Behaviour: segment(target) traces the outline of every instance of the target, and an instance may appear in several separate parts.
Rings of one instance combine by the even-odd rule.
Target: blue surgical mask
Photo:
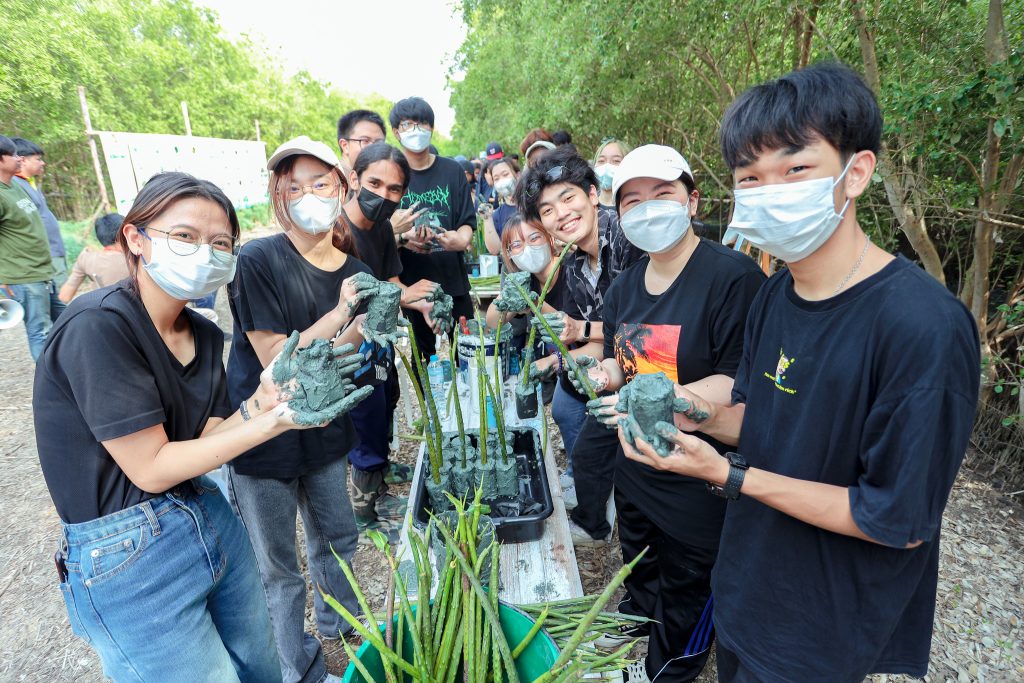
[[[142,232],[151,242],[151,257],[147,263],[143,257],[143,267],[152,280],[172,298],[183,301],[188,301],[205,297],[233,279],[235,271],[236,255],[217,250],[206,244],[201,244],[196,252],[186,255],[178,254],[172,251],[167,240],[162,238],[152,239],[143,228]]]
[[[612,189],[613,181],[617,167],[606,163],[594,167],[594,171],[598,178],[601,191],[607,191]]]
[[[649,200],[636,205],[621,217],[620,226],[627,239],[638,248],[649,253],[661,253],[676,245],[685,235],[690,225],[689,206],[673,200]]]
[[[403,146],[413,152],[421,152],[429,146],[432,136],[432,132],[428,130],[423,130],[415,127],[412,129],[400,134],[399,138]]]

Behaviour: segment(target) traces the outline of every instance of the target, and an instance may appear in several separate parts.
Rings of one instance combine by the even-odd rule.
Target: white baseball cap
[[[531,153],[537,149],[553,150],[557,148],[552,142],[541,140],[537,140],[528,147],[524,155],[524,157],[528,159]]]
[[[267,162],[267,170],[273,172],[279,162],[289,156],[302,154],[312,156],[332,167],[339,167],[339,159],[333,150],[327,145],[321,142],[312,140],[307,136],[299,136],[280,145]]]
[[[678,151],[671,147],[662,145],[649,144],[636,148],[627,154],[615,171],[612,188],[613,196],[618,201],[618,192],[625,183],[636,178],[653,178],[666,181],[678,180],[684,172],[692,178],[693,174],[688,163]]]

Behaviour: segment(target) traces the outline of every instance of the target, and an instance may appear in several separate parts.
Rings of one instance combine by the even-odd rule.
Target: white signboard
[[[222,189],[237,209],[267,202],[266,148],[263,142],[175,135],[99,132],[109,176],[114,192],[117,211],[126,215],[138,192],[152,176],[165,171],[181,171],[212,182]]]

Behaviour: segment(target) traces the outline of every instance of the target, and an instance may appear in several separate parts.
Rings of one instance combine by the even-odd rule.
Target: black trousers
[[[757,676],[748,668],[743,665],[735,653],[726,649],[719,642],[716,659],[718,679],[720,683],[759,683]]]
[[[604,538],[610,535],[611,529],[606,515],[607,503],[613,488],[616,455],[619,445],[616,430],[608,429],[588,413],[575,442],[572,453],[573,472],[578,504],[571,512],[571,519],[594,538]]]
[[[421,356],[427,359],[436,352],[436,337],[427,325],[422,315],[415,311],[405,311],[404,313],[411,323],[416,340]],[[473,307],[471,295],[467,293],[461,295],[453,296],[453,321],[457,324],[461,315],[471,319],[473,315]],[[448,329],[449,342],[452,338],[452,330]]]
[[[647,552],[625,581],[627,597],[620,605],[620,611],[656,620],[650,624],[650,639],[646,664],[647,675],[653,683],[675,683],[694,680],[705,667],[714,637],[713,615],[713,597],[711,593],[710,576],[718,550],[693,546],[660,528],[617,489],[615,495],[620,540],[623,562],[631,561],[647,546]]]

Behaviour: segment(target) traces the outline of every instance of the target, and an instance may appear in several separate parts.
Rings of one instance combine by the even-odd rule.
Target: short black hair
[[[117,213],[108,213],[96,219],[94,226],[95,235],[100,244],[106,247],[112,245],[116,241],[118,233],[123,225],[124,217]]]
[[[571,136],[569,132],[565,130],[557,130],[552,135],[552,142],[557,146],[567,144],[572,142]]]
[[[785,148],[798,148],[808,144],[813,136],[819,136],[837,149],[843,158],[864,150],[879,152],[882,126],[882,115],[874,94],[859,75],[845,64],[831,61],[821,63],[784,75],[778,79],[749,88],[736,99],[727,110],[722,121],[720,141],[723,156],[728,168],[734,169],[750,164],[764,151]]]
[[[44,150],[36,143],[20,137],[15,137],[11,139],[15,146],[16,152],[19,156],[26,157],[35,155],[44,156]]]
[[[393,130],[397,129],[400,123],[404,120],[412,120],[421,123],[425,123],[433,127],[435,119],[433,110],[425,100],[419,97],[410,97],[396,102],[389,113],[389,122]]]
[[[403,152],[386,142],[380,142],[369,145],[362,150],[357,157],[353,170],[360,178],[370,165],[379,161],[390,161],[396,164],[403,174],[403,191],[407,190],[411,179],[411,171],[408,161]]]
[[[566,145],[547,152],[535,160],[520,177],[515,189],[515,202],[527,219],[536,221],[540,219],[538,207],[543,190],[549,186],[566,183],[577,186],[588,193],[592,187],[598,187],[598,180],[591,165],[579,155],[573,146]]]
[[[387,130],[383,118],[377,113],[373,111],[364,109],[357,109],[349,112],[340,117],[337,124],[337,137],[339,140],[348,138],[351,134],[356,124],[363,121],[367,121],[378,125],[385,134]]]
[[[7,155],[8,156],[15,156],[17,152],[15,145],[11,139],[0,134],[0,157]]]

